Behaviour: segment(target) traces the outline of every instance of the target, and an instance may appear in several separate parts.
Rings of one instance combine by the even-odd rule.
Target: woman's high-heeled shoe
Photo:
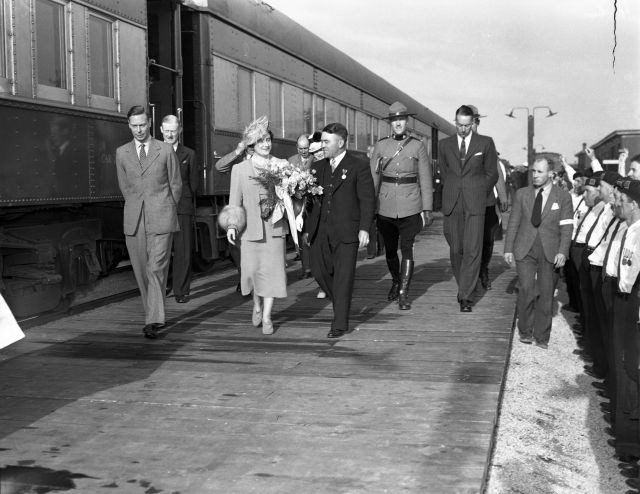
[[[262,310],[258,311],[257,312],[254,308],[252,315],[252,323],[254,327],[259,327],[262,322]]]
[[[262,333],[265,335],[269,335],[273,334],[274,330],[273,323],[270,319],[269,321],[266,320],[263,321],[262,329]]]

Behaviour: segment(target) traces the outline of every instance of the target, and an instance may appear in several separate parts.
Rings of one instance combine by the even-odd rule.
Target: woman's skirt
[[[261,297],[283,298],[287,296],[286,283],[285,256],[285,238],[266,235],[266,240],[255,241],[241,240],[241,289],[244,296],[252,292]]]

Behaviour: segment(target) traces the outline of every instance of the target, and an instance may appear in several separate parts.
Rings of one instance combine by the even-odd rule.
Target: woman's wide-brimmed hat
[[[243,133],[243,140],[246,144],[248,146],[254,145],[256,142],[268,134],[268,129],[269,121],[267,116],[261,116],[250,123],[245,129]]]

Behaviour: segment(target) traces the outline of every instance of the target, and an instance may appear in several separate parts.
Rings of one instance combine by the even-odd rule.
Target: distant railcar
[[[110,272],[126,255],[122,226],[122,202],[114,166],[115,149],[131,138],[124,115],[133,104],[149,104],[156,134],[162,115],[179,114],[184,124],[184,143],[195,149],[202,172],[197,201],[195,263],[203,268],[226,254],[226,241],[215,220],[228,195],[229,175],[215,172],[214,161],[234,148],[245,125],[257,116],[268,114],[275,137],[273,154],[284,157],[295,154],[295,138],[337,120],[346,124],[350,132],[349,149],[364,154],[368,145],[390,132],[384,117],[391,102],[401,100],[417,113],[408,123],[414,134],[425,140],[435,160],[438,140],[455,132],[451,124],[330,45],[264,3],[247,0],[29,0],[0,0],[0,109],[6,140],[0,160],[0,261],[2,294],[20,318],[51,309]]]

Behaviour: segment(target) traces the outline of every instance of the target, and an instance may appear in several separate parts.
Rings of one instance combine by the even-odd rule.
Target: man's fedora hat
[[[389,108],[389,115],[383,119],[390,120],[395,118],[412,116],[416,113],[408,113],[407,107],[403,104],[399,102],[394,102]]]

